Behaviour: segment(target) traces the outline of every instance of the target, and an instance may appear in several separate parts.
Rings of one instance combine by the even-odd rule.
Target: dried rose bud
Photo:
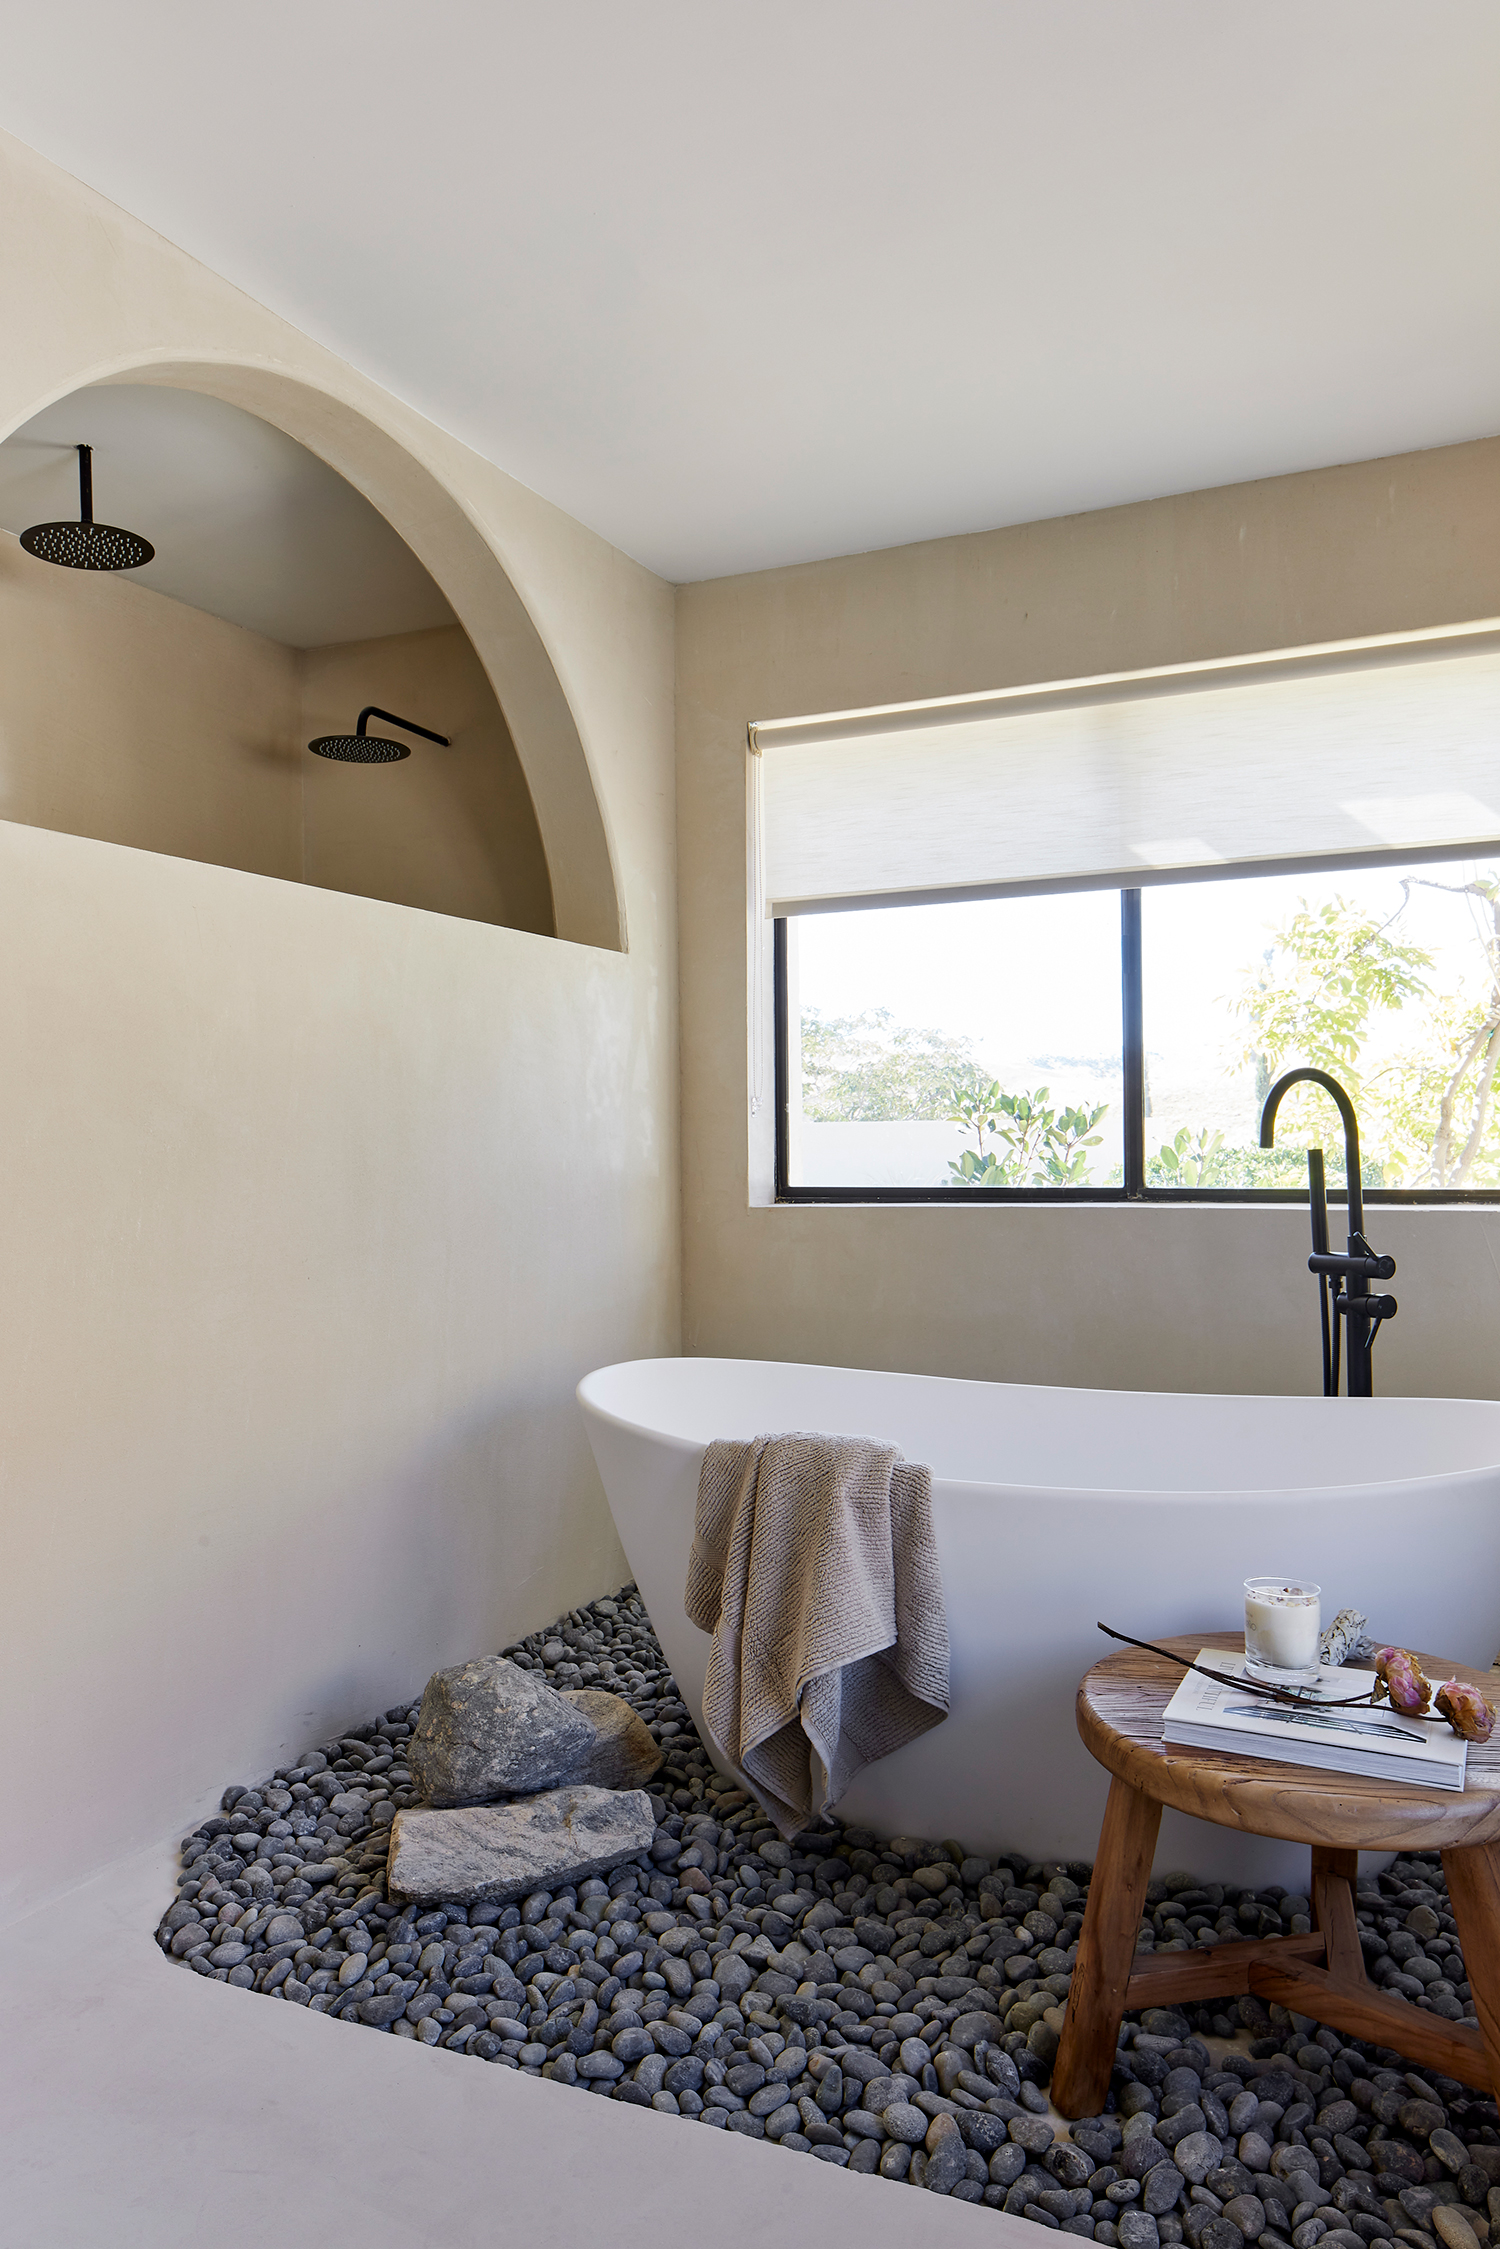
[[[1436,1697],[1436,1708],[1449,1722],[1455,1733],[1467,1741],[1483,1742],[1489,1739],[1495,1723],[1495,1710],[1473,1684],[1451,1679],[1439,1688]]]
[[[1408,1716],[1420,1715],[1428,1710],[1432,1690],[1415,1655],[1403,1648],[1389,1647],[1380,1651],[1375,1664],[1378,1682],[1377,1697],[1382,1686],[1393,1708]]]

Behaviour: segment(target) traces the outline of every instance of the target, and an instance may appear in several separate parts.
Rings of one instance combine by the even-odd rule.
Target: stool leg
[[[1441,1856],[1465,1965],[1487,2057],[1492,2091],[1500,2092],[1500,1845],[1489,1844],[1443,1851]]]
[[[1349,1987],[1361,1987],[1367,1982],[1352,1890],[1357,1880],[1358,1852],[1313,1846],[1311,1901],[1314,1926],[1326,1939],[1326,1972],[1334,1982]]]
[[[1098,2114],[1108,2089],[1161,1815],[1161,1803],[1117,1777],[1111,1783],[1051,2089],[1053,2106],[1066,2117]]]

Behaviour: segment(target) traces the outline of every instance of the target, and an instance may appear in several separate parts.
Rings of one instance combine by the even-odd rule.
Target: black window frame
[[[775,1194],[776,1203],[810,1205],[931,1204],[985,1205],[1030,1203],[1111,1204],[1306,1205],[1307,1189],[1163,1187],[1145,1183],[1145,1069],[1140,888],[1118,890],[1121,913],[1123,1180],[1119,1186],[895,1187],[793,1185],[789,1179],[789,1021],[786,917],[773,922]],[[1433,1206],[1500,1203],[1500,1189],[1364,1188],[1365,1205]],[[1372,855],[1371,863],[1425,864],[1443,858],[1495,856],[1495,848],[1468,847],[1428,852]],[[1326,1193],[1330,1207],[1346,1203],[1345,1189],[1330,1180]],[[1219,879],[1234,879],[1227,869]]]

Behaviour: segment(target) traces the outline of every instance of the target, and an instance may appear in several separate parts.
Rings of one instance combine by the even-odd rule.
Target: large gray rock
[[[573,1785],[508,1805],[437,1810],[407,1809],[396,1814],[387,1873],[390,1887],[410,1900],[505,1903],[546,1888],[604,1872],[647,1848],[655,1828],[650,1798],[642,1791],[616,1791]]]
[[[488,1803],[505,1796],[529,1795],[580,1776],[583,1766],[595,1755],[597,1730],[590,1717],[532,1673],[498,1657],[477,1660],[436,1673],[428,1681],[407,1753],[415,1788],[427,1804],[441,1809]]]
[[[642,1718],[622,1696],[594,1689],[563,1690],[562,1698],[583,1713],[595,1728],[594,1750],[584,1763],[568,1771],[567,1779],[610,1789],[642,1788],[662,1766],[665,1756]]]

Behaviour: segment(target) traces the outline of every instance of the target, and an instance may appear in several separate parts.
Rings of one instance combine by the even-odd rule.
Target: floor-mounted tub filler
[[[624,1362],[588,1375],[578,1392],[616,1528],[686,1703],[699,1723],[709,1638],[686,1620],[683,1597],[700,1462],[708,1441],[790,1429],[877,1436],[933,1468],[935,1525],[951,1646],[951,1713],[932,1733],[858,1775],[838,1814],[883,1836],[955,1837],[980,1855],[1020,1846],[1040,1860],[1093,1859],[1107,1783],[1075,1733],[1076,1684],[1106,1648],[1097,1620],[1144,1638],[1242,1626],[1244,1578],[1288,1569],[1322,1583],[1327,1613],[1349,1604],[1366,1614],[1371,1633],[1469,1664],[1488,1665],[1500,1647],[1500,1405],[1489,1401],[1215,1396],[1037,1387],[771,1362],[681,1358]],[[1304,1879],[1305,1853],[1167,1814],[1157,1864],[1241,1882]]]

